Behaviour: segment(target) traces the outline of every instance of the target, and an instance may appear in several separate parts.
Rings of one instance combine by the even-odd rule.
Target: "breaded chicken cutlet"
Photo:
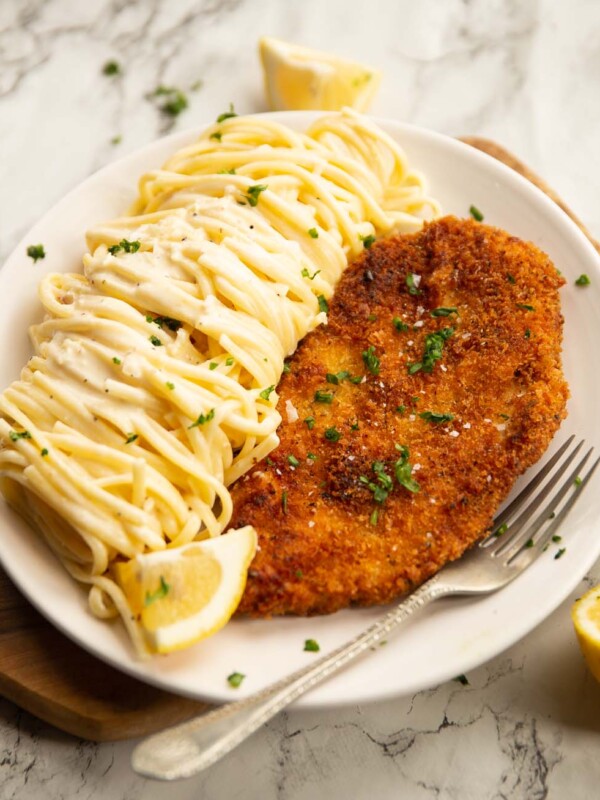
[[[482,537],[517,477],[541,457],[566,414],[567,389],[560,362],[562,323],[558,290],[564,282],[548,257],[531,244],[485,224],[448,217],[429,224],[417,234],[392,237],[375,244],[346,270],[330,303],[328,324],[304,338],[278,388],[284,421],[279,430],[281,445],[233,487],[234,511],[232,526],[254,525],[260,544],[238,612],[254,616],[325,614],[352,605],[384,604],[412,590]]]

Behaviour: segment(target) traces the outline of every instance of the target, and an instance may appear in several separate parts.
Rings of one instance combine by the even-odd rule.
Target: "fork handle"
[[[132,768],[140,774],[157,779],[170,780],[188,777],[210,766],[233,749],[283,709],[313,687],[333,674],[375,645],[416,611],[435,599],[451,591],[434,576],[395,608],[352,640],[304,668],[297,671],[259,692],[239,701],[225,704],[208,713],[149,737],[136,747],[132,755]]]

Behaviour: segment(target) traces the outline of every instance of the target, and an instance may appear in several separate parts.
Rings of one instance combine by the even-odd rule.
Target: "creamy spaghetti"
[[[122,591],[111,578],[111,562],[221,534],[232,515],[228,486],[278,445],[277,385],[287,357],[306,333],[326,321],[327,302],[344,268],[373,238],[391,230],[414,231],[439,212],[437,203],[427,195],[422,176],[410,170],[400,148],[372,122],[350,111],[321,118],[304,134],[260,117],[231,117],[206,130],[197,142],[179,151],[161,168],[141,178],[138,197],[129,214],[90,230],[83,274],[51,274],[42,281],[39,295],[48,315],[30,330],[35,352],[20,376],[0,397],[0,470],[4,495],[40,530],[72,576],[90,585],[90,608],[100,618],[121,614],[138,648],[144,647]]]

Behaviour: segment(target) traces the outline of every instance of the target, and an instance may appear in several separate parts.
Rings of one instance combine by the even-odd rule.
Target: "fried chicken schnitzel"
[[[279,407],[288,419],[279,429],[281,445],[234,486],[233,526],[254,525],[259,535],[259,549],[249,571],[247,587],[238,612],[255,616],[324,614],[351,605],[384,604],[416,587],[481,537],[518,476],[541,457],[566,414],[567,389],[560,363],[562,325],[558,289],[564,282],[548,257],[534,246],[487,225],[448,217],[429,224],[419,233],[389,238],[373,245],[346,270],[330,303],[328,324],[304,338],[279,386]]]

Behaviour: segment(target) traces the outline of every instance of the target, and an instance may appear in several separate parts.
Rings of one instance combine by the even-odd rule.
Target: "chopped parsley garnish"
[[[288,492],[283,490],[281,500],[282,510],[284,514],[287,514],[288,504]]]
[[[400,414],[402,415],[404,414],[406,410],[406,406],[404,405],[400,405],[396,407],[396,411]]]
[[[165,327],[169,329],[170,331],[175,332],[182,327],[182,323],[175,319],[169,317],[163,316],[158,316],[153,318],[150,314],[146,316],[146,321],[150,323],[155,323],[162,329]]]
[[[221,113],[217,118],[216,122],[219,124],[230,118],[236,117],[237,113],[235,112],[233,103],[229,103],[229,111]]]
[[[421,362],[416,362],[408,365],[408,372],[412,375],[419,371],[427,373],[432,373],[435,362],[442,358],[444,345],[448,338],[452,336],[454,332],[454,328],[444,328],[437,332],[426,335],[424,351]]]
[[[329,392],[327,392],[320,390],[316,390],[314,397],[314,401],[319,403],[330,404],[333,402],[334,394]]]
[[[395,444],[396,449],[400,455],[399,459],[395,462],[394,469],[396,478],[399,483],[410,492],[416,493],[420,491],[420,485],[412,477],[412,467],[409,460],[409,451],[407,446]]]
[[[314,417],[310,416],[303,420],[309,430],[313,429],[315,424],[315,420]]]
[[[424,411],[419,414],[420,417],[428,422],[438,424],[451,421],[454,419],[454,415],[447,413],[439,413],[428,411]]]
[[[582,484],[582,478],[579,476],[577,476],[574,480],[574,484],[576,487],[580,487]]]
[[[32,439],[31,434],[27,430],[20,432],[15,431],[11,430],[9,434],[9,437],[12,442],[15,442],[21,439]]]
[[[260,194],[267,190],[268,186],[263,184],[257,184],[249,187],[245,196],[250,206],[254,207],[258,205]]]
[[[575,284],[578,286],[587,286],[591,284],[591,280],[587,274],[582,274],[575,280]]]
[[[112,255],[116,255],[118,252],[122,251],[126,253],[134,253],[138,251],[142,243],[138,240],[134,241],[130,241],[126,239],[122,239],[119,244],[113,245],[107,248],[109,253]]]
[[[122,135],[118,134],[120,135],[116,135],[110,139],[110,143],[115,146],[121,143],[122,139]]]
[[[405,280],[406,285],[409,291],[409,294],[415,296],[421,294],[420,290],[417,286],[415,282],[415,274],[411,273],[408,273]]]
[[[429,313],[433,317],[447,317],[453,314],[458,314],[458,311],[456,307],[439,307],[433,310]]]
[[[405,332],[409,330],[409,326],[405,323],[398,317],[394,317],[392,321],[394,328],[399,332]]]
[[[119,365],[122,363],[121,359],[115,356],[115,357],[112,358],[112,360],[115,365]]]
[[[303,571],[299,569],[295,571],[295,576],[299,579],[303,578]]]
[[[304,645],[304,651],[313,652],[320,652],[320,647],[316,640],[312,639],[306,639]]]
[[[222,132],[218,131],[220,132],[213,132],[210,136],[209,138],[220,142],[222,139]]]
[[[360,483],[367,487],[373,494],[373,500],[379,504],[383,504],[386,500],[393,487],[393,479],[385,471],[385,465],[380,460],[372,463],[372,469],[376,476],[373,482],[367,476],[361,475],[359,478]]]
[[[359,238],[363,245],[365,249],[370,249],[370,248],[376,240],[376,237],[373,235],[369,235],[365,236],[359,235]]]
[[[232,688],[238,688],[241,684],[246,676],[239,672],[232,672],[227,678],[228,682]]]
[[[26,252],[29,257],[33,259],[34,263],[41,259],[44,259],[46,254],[45,253],[44,247],[41,243],[37,245],[32,245],[28,246]]]
[[[175,388],[175,384],[171,382],[166,382],[166,385],[169,390],[174,390]]]
[[[556,560],[562,557],[566,551],[566,548],[560,548],[556,553],[554,557],[555,561]]]
[[[329,306],[327,301],[324,295],[320,295],[317,297],[319,309],[320,312],[328,313],[329,309]]]
[[[315,271],[313,275],[311,276],[308,269],[307,268],[303,268],[301,272],[302,277],[306,277],[310,280],[314,280],[314,278],[322,271],[320,270]]]
[[[484,216],[478,208],[473,205],[471,205],[469,211],[470,214],[472,218],[479,222],[483,221],[484,217]]]
[[[561,542],[562,540],[562,536],[558,535],[553,535],[552,538],[552,542],[557,543]]]
[[[527,304],[517,303],[517,308],[518,308],[529,311],[533,311],[535,310],[534,306]]]
[[[508,523],[504,523],[498,527],[494,534],[495,537],[499,537],[503,535],[508,529]]]
[[[125,443],[125,444],[129,444],[133,442],[139,438],[137,434],[131,433],[127,436]]]
[[[114,76],[120,74],[121,70],[120,64],[116,60],[112,60],[105,63],[102,70],[103,74],[107,76]]]
[[[352,431],[356,431],[359,430],[359,423],[357,419],[355,422],[351,424],[350,428]]]
[[[516,281],[513,275],[507,272],[506,277],[510,284],[516,284]]]
[[[153,345],[157,347],[162,346],[162,341],[157,336],[153,335],[149,336],[149,340],[152,344]]]
[[[291,454],[289,455],[288,456],[288,463],[292,466],[297,468],[300,464],[299,460],[292,454]]]
[[[167,115],[175,117],[188,107],[188,101],[186,95],[179,89],[175,87],[158,86],[154,93],[155,97],[165,96],[165,102],[160,106],[160,110]]]
[[[44,457],[48,456],[49,452],[47,448],[43,448],[40,452],[41,456]]]
[[[218,362],[211,361],[209,364],[209,369],[210,371],[214,371],[218,366]]]
[[[376,321],[377,321],[377,315],[375,314],[370,314],[367,316],[367,320],[371,322]]]
[[[532,548],[534,545],[534,540],[531,538],[527,540],[524,546],[526,548]]]
[[[316,228],[312,228],[308,230],[308,232],[309,236],[314,239],[318,238],[319,236],[318,230]]]
[[[225,362],[225,366],[232,366],[234,363],[234,358],[231,356],[230,356],[226,358]],[[285,373],[285,369],[284,367],[284,371]]]
[[[530,329],[528,328],[527,328],[524,333],[524,338],[526,339],[530,339],[531,333]]]
[[[354,384],[358,384],[362,382],[362,376],[353,376],[346,370],[335,373],[326,373],[326,381],[330,383],[335,385],[339,385],[342,381],[347,380]]]
[[[283,370],[282,370],[284,374],[288,374],[291,373],[291,366],[289,362],[285,361],[284,360],[283,366]]]
[[[151,593],[147,591],[145,596],[144,605],[147,607],[157,600],[165,598],[168,593],[170,589],[170,585],[166,582],[163,576],[161,574],[160,579],[160,585],[158,589]]]
[[[342,435],[334,425],[333,427],[327,428],[324,433],[325,438],[329,441],[335,442],[339,441]]]
[[[230,169],[225,169],[219,170],[217,174],[226,174],[235,175],[236,173],[235,167]]]
[[[370,516],[369,521],[371,525],[376,526],[378,521],[379,513],[379,508],[375,507],[372,512]]]
[[[462,674],[453,679],[453,680],[460,683],[465,686],[470,684],[467,678],[464,674]]]
[[[188,428],[189,429],[203,425],[209,422],[214,418],[215,414],[215,409],[213,408],[205,414],[201,413],[196,420],[196,421],[191,424]]]
[[[374,375],[379,375],[380,371],[380,360],[375,353],[375,347],[371,345],[367,350],[362,352],[363,361],[368,370]]]
[[[259,393],[260,398],[265,399],[263,400],[268,401],[272,392],[275,390],[275,385],[271,385],[263,390]]]
[[[318,460],[318,456],[310,452],[308,452],[307,455],[307,459],[314,461]]]

